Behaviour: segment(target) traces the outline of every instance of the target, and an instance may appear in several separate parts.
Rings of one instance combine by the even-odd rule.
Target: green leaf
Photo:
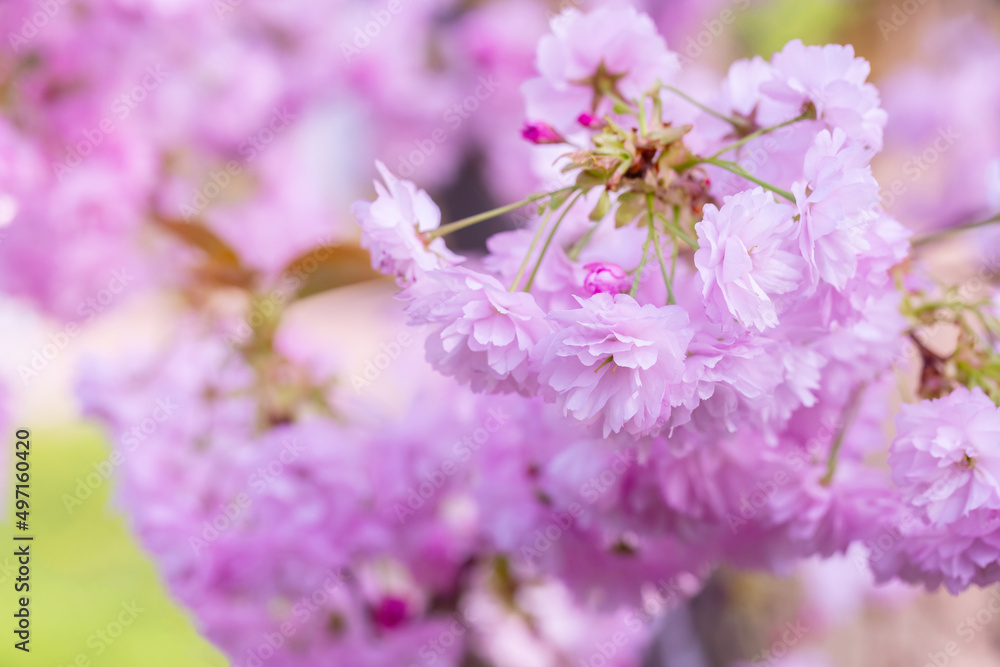
[[[547,207],[553,210],[553,211],[561,207],[573,192],[573,190],[563,190],[549,197]]]
[[[589,219],[594,222],[601,221],[609,211],[611,205],[609,192],[605,189],[602,193],[596,205],[589,215]]]
[[[240,266],[240,261],[235,250],[228,244],[207,227],[200,223],[166,219],[158,220],[158,225],[176,238],[193,247],[203,251],[211,260],[225,265]]]
[[[252,270],[243,266],[235,249],[201,222],[189,222],[172,219],[156,219],[155,224],[176,239],[193,248],[203,252],[204,262],[193,272],[199,282],[211,285],[223,285],[248,289],[252,287],[257,274]]]
[[[330,245],[315,248],[292,261],[283,273],[286,280],[295,281],[298,286],[295,292],[295,298],[300,299],[330,290],[380,278],[382,275],[372,269],[369,253],[356,246],[348,245]]]
[[[577,188],[586,189],[592,188],[596,186],[603,186],[606,182],[606,176],[601,172],[593,170],[584,170],[579,173],[576,182]]]
[[[624,227],[631,223],[641,214],[645,211],[645,200],[641,193],[630,191],[619,196],[618,201],[618,208],[615,215],[615,221],[616,227]]]
[[[651,138],[659,143],[666,144],[672,143],[679,140],[692,130],[692,125],[684,125],[680,126],[671,126],[648,133]]]

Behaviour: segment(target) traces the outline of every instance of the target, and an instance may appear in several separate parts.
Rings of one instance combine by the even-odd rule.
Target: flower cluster
[[[643,14],[605,9],[585,15],[569,10],[553,21],[553,33],[539,43],[539,77],[525,84],[530,124],[526,137],[542,144],[566,142],[562,168],[574,181],[538,200],[543,214],[529,228],[494,235],[485,259],[458,270],[452,255],[442,260],[441,235],[486,216],[438,227],[436,210],[416,221],[402,214],[387,222],[382,212],[426,201],[419,193],[380,190],[375,204],[359,203],[354,209],[366,238],[396,233],[373,251],[373,267],[402,278],[413,324],[436,326],[428,341],[428,358],[435,367],[483,392],[539,394],[579,422],[600,424],[605,432],[647,436],[688,423],[700,406],[723,413],[728,431],[748,423],[771,439],[797,409],[812,406],[828,358],[817,352],[834,327],[851,327],[864,319],[866,309],[894,289],[884,271],[907,257],[906,232],[879,209],[878,186],[867,163],[880,145],[884,119],[874,87],[864,81],[868,66],[845,47],[806,47],[794,41],[767,63],[759,60],[737,63],[719,95],[721,107],[675,113],[676,108],[701,104],[669,84],[678,76],[678,61]],[[753,173],[739,162],[786,128],[789,132],[763,168]],[[875,378],[884,368],[870,367],[859,371],[854,386]],[[393,244],[411,251],[401,256],[381,250]],[[747,69],[754,71],[753,86],[747,86]]]
[[[890,557],[874,563],[879,574],[959,588],[998,580],[994,513],[1000,505],[990,457],[997,412],[996,355],[982,352],[975,331],[962,323],[957,364],[933,354],[914,337],[921,327],[946,316],[916,281],[900,290],[910,233],[883,210],[870,162],[882,147],[885,118],[866,63],[845,46],[808,47],[794,40],[768,61],[758,58],[735,63],[714,98],[702,101],[682,90],[677,56],[653,33],[651,21],[638,13],[605,9],[585,15],[570,9],[554,20],[538,51],[539,76],[524,85],[529,121],[522,135],[548,155],[559,145],[560,188],[521,201],[538,209],[538,217],[525,228],[497,233],[487,241],[488,253],[456,269],[457,260],[413,271],[448,232],[488,219],[489,213],[429,229],[408,221],[399,235],[423,239],[412,255],[372,259],[376,268],[405,278],[404,299],[413,324],[426,327],[427,358],[436,369],[481,393],[516,393],[553,403],[566,420],[599,429],[605,438],[632,440],[645,462],[614,482],[603,521],[633,535],[625,549],[640,555],[649,539],[670,538],[680,550],[750,566],[776,568],[802,556],[836,553],[875,537],[887,518],[917,511],[921,519]],[[879,446],[892,368],[906,360],[909,339],[917,342],[922,362],[921,391],[950,397],[905,410],[891,458],[892,477],[865,462]],[[364,235],[389,227],[360,205],[355,210]]]

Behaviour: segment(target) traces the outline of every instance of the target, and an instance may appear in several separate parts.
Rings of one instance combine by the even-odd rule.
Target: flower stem
[[[672,287],[672,276],[668,272],[662,252],[659,235],[654,222],[655,218],[653,208],[653,197],[652,193],[647,193],[647,199],[648,221],[650,232],[653,236],[653,243],[667,292],[667,305],[672,305],[676,303]],[[676,238],[672,246],[676,247]]]
[[[744,137],[710,156],[713,159],[717,158],[725,153],[740,147],[753,140],[759,137],[782,128],[803,120],[814,118],[814,114],[808,112],[804,112],[798,116],[782,123],[769,127],[760,129]]]
[[[536,246],[551,217],[553,210],[549,209],[533,237],[528,249],[516,275],[509,289],[510,292],[516,292],[520,285],[521,280]]]
[[[654,235],[654,231],[651,225],[646,239],[643,245],[642,256],[640,263],[635,272],[632,285],[629,294],[633,298],[635,298],[641,278],[642,272],[649,258],[649,247]]]
[[[698,159],[699,163],[711,164],[719,167],[731,172],[783,197],[793,203],[796,201],[792,193],[757,178],[751,174],[745,169],[736,163],[712,157],[707,157]]]
[[[670,231],[694,249],[697,250],[699,246],[698,242],[681,229],[679,222],[679,216],[676,206],[675,209],[675,220]],[[660,213],[656,213],[656,216],[666,224],[670,224],[666,217]]]
[[[687,101],[713,116],[730,124],[739,131],[745,131],[749,129],[749,123],[744,120],[728,116],[717,111],[698,101],[677,88],[670,86],[663,86],[664,89],[672,92],[678,95]]]
[[[933,233],[915,240],[911,243],[913,247],[919,247],[933,242],[954,234],[995,223],[1000,222],[1000,213],[987,219],[960,225]]]
[[[554,224],[540,252],[538,259],[528,280],[523,291],[529,292],[533,284],[533,282],[539,270],[544,257],[561,223],[569,211],[571,210],[575,203],[584,192],[579,191],[570,198],[561,214]]]
[[[566,252],[569,259],[575,262],[578,261],[579,256],[583,249],[588,245],[590,240],[600,225],[600,220],[592,225],[590,229]]]
[[[424,240],[428,242],[477,223],[499,216],[531,203],[547,198],[565,191],[574,189],[576,185],[565,187],[551,192],[536,194],[518,202],[494,209],[447,224],[423,234]]]
[[[820,483],[825,486],[829,486],[832,482],[836,469],[840,450],[848,432],[853,424],[861,407],[863,395],[866,389],[867,383],[862,381],[844,409],[841,418],[841,428],[834,442],[828,457],[825,475],[821,478]]]

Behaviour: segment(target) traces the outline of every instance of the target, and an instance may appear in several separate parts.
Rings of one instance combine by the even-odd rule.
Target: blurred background
[[[184,277],[237,285],[244,269],[273,278],[316,245],[353,242],[350,201],[371,195],[374,159],[428,190],[452,220],[519,198],[540,188],[519,132],[523,119],[519,85],[533,74],[534,46],[559,8],[592,6],[583,0],[414,0],[261,2],[160,0],[15,0],[0,7],[4,41],[0,56],[0,284],[0,373],[5,385],[4,439],[30,428],[33,442],[33,636],[30,656],[12,650],[9,631],[0,648],[1,665],[212,666],[229,664],[203,637],[189,614],[169,597],[157,568],[136,543],[113,497],[116,481],[103,429],[83,419],[74,386],[80,363],[159,336],[183,305],[199,298]],[[988,206],[986,185],[1000,152],[1000,3],[953,0],[651,0],[636,6],[649,13],[688,66],[718,79],[735,58],[770,54],[795,37],[809,43],[849,43],[868,60],[890,115],[885,150],[876,163],[886,208],[915,229],[954,225]],[[692,604],[690,622],[714,664],[724,665],[756,649],[756,664],[779,664],[792,652],[798,665],[1000,665],[1000,624],[989,610],[994,591],[928,594],[899,586],[875,588],[848,556],[828,563],[810,562],[783,578],[721,570]],[[300,316],[317,322],[357,368],[371,355],[370,332],[388,316],[377,308],[352,308],[349,319],[317,306]],[[14,557],[0,554],[0,615],[13,614]],[[346,273],[315,290],[368,279],[365,257],[338,257]],[[456,243],[475,249],[492,226],[461,234]],[[977,616],[984,627],[965,642],[960,625]],[[3,534],[11,533],[10,488],[4,487]],[[212,234],[194,239],[180,223],[194,220]],[[946,255],[934,259],[943,273],[963,274]],[[226,261],[231,249],[243,260],[239,268]],[[392,387],[380,387],[381,400],[393,401]],[[115,622],[123,614],[133,620],[119,632]],[[207,251],[209,262],[192,256],[192,247]],[[391,285],[364,288],[388,295]],[[954,640],[960,651],[941,653]]]

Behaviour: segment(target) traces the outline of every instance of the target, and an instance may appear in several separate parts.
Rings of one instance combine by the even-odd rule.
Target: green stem
[[[697,250],[699,246],[698,242],[684,232],[681,228],[678,220],[675,220],[670,231],[680,238],[693,248]],[[654,214],[667,225],[672,224],[660,213]],[[675,206],[675,214],[678,213]],[[676,214],[674,218],[678,217]]]
[[[533,195],[521,201],[494,209],[447,224],[423,234],[425,242],[429,242],[435,239],[483,221],[496,217],[537,201],[547,198],[565,191],[575,189],[575,184],[552,192]]]
[[[800,121],[815,117],[808,112],[804,113],[794,118],[779,124],[769,127],[760,129],[748,135],[710,156],[712,159],[717,158],[727,152],[736,149],[757,138],[764,135]]]
[[[662,252],[659,235],[654,222],[655,218],[653,208],[653,195],[649,192],[647,199],[648,221],[650,232],[653,236],[653,243],[667,292],[667,305],[672,305],[676,303],[672,288],[672,277],[668,272]],[[676,248],[676,239],[672,245]]]
[[[841,428],[828,456],[825,475],[821,478],[820,483],[825,486],[829,486],[835,474],[840,450],[848,432],[857,416],[862,403],[862,399],[867,383],[862,382],[843,411],[841,422]]]
[[[561,223],[571,208],[584,192],[579,191],[570,198],[560,216],[554,224],[540,252],[538,259],[528,280],[523,291],[529,292],[533,284],[533,282],[539,270],[544,257]]]
[[[742,132],[749,129],[749,123],[744,120],[728,116],[717,111],[705,105],[678,89],[671,86],[663,86],[664,89],[672,92],[678,95],[687,101],[713,116],[730,124],[737,130]]]
[[[640,98],[636,104],[638,111],[638,120],[640,127],[640,134],[644,136],[647,132],[646,115],[643,102]]]
[[[649,258],[649,246],[652,240],[654,234],[652,226],[643,245],[642,256],[640,263],[636,270],[631,288],[629,294],[633,298],[635,298],[643,270]]]
[[[591,227],[567,252],[567,255],[570,260],[574,262],[578,261],[579,255],[589,242],[592,237],[601,223],[596,221]]]
[[[731,172],[783,197],[793,203],[795,203],[794,195],[788,191],[761,180],[752,175],[745,169],[736,163],[712,157],[707,157],[698,159],[698,163],[705,163],[717,166]]]
[[[919,247],[933,242],[954,234],[995,223],[1000,222],[1000,213],[987,219],[975,222],[960,225],[933,233],[915,240],[911,243],[913,247]]]
[[[671,269],[670,274],[671,284],[674,279],[677,263],[679,245],[675,242],[672,247],[671,258]]]
[[[521,280],[536,246],[554,210],[549,209],[534,236],[516,275],[509,289],[510,292],[516,292],[520,285]]]

